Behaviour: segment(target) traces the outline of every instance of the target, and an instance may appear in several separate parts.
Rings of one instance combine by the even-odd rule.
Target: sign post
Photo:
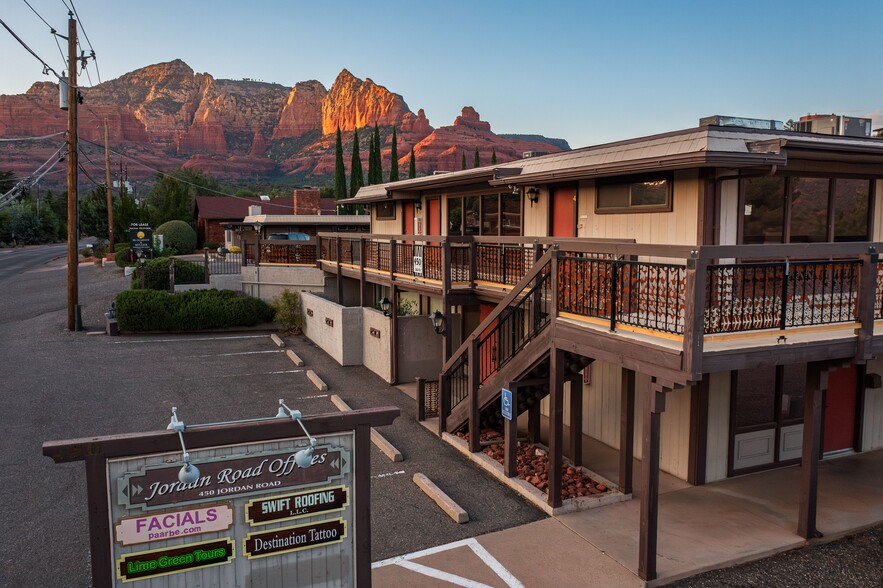
[[[501,409],[502,415],[505,419],[509,420],[513,420],[513,396],[511,391],[505,388],[502,388],[501,399]]]
[[[176,430],[43,443],[43,452],[58,463],[85,460],[87,469],[93,585],[98,587],[121,586],[137,580],[141,586],[185,587],[200,582],[214,585],[275,587],[317,584],[371,586],[370,503],[370,428],[390,424],[400,412],[393,407],[314,416],[302,420],[316,439],[310,459],[298,461],[297,455],[310,444],[291,419],[273,419],[183,429],[190,462],[199,469],[195,478],[181,479],[182,455]]]

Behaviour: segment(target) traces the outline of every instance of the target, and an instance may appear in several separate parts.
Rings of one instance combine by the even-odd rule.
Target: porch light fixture
[[[177,432],[181,444],[182,452],[182,458],[185,464],[179,471],[178,476],[179,481],[183,484],[191,484],[197,481],[200,475],[198,468],[192,464],[183,439],[183,433],[186,428],[185,424],[177,419],[177,408],[172,406],[172,417],[166,429]]]
[[[387,297],[382,297],[378,302],[379,305],[385,317],[386,316],[390,316],[391,302]]]
[[[313,451],[318,441],[311,436],[302,421],[302,413],[298,410],[292,410],[285,404],[284,399],[279,399],[279,407],[277,413],[276,418],[290,418],[298,423],[300,427],[309,440],[309,446],[299,451],[295,454],[295,463],[301,468],[306,468],[312,466]]]
[[[438,309],[430,315],[430,319],[434,328],[436,334],[444,334],[444,329],[445,323],[444,316]]]
[[[527,188],[526,193],[527,197],[533,207],[533,204],[538,202],[539,198],[539,189],[532,186]]]
[[[418,199],[419,200],[416,200],[414,204],[415,210],[416,212],[420,212],[422,209],[422,200]]]
[[[260,237],[262,225],[259,221],[254,224],[254,230],[258,238],[259,239],[261,238]]]
[[[520,194],[520,187],[516,185],[509,185],[508,187],[513,195],[517,195]]]

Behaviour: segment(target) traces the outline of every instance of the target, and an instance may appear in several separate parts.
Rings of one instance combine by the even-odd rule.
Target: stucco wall
[[[240,272],[239,274],[222,274],[210,275],[210,285],[212,288],[238,291],[242,291],[242,276]]]
[[[305,317],[304,335],[327,353],[341,365],[362,365],[362,311],[361,307],[349,308],[341,306],[308,292],[302,292],[302,305]]]
[[[391,318],[383,315],[381,311],[371,308],[362,308],[363,324],[361,338],[363,350],[363,365],[389,383],[392,383],[390,355],[391,349],[390,338]]]
[[[430,319],[425,315],[398,317],[398,332],[397,345],[398,349],[397,378],[399,383],[413,382],[416,377],[422,377],[428,380],[437,380],[442,366],[442,346],[443,338],[435,332]]]
[[[325,278],[323,270],[312,267],[251,266],[242,267],[241,276],[241,288],[243,292],[270,302],[284,290],[307,292],[323,292]]]
[[[709,387],[706,462],[706,482],[710,482],[725,479],[727,475],[729,452],[731,373],[727,371],[706,375],[709,379]]]

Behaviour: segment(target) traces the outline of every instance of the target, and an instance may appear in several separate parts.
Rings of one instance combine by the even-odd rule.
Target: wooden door
[[[853,364],[845,368],[838,369],[829,373],[828,380],[828,388],[825,394],[824,419],[824,453],[854,448],[857,390],[857,366]]]
[[[553,188],[551,191],[551,199],[550,222],[551,236],[566,237],[575,237],[575,199],[576,193],[574,188]]]
[[[436,199],[427,200],[427,206],[428,218],[426,230],[427,235],[441,235],[440,212],[440,199]]]
[[[403,219],[402,234],[407,235],[414,235],[414,225],[415,209],[414,202],[403,202]]]

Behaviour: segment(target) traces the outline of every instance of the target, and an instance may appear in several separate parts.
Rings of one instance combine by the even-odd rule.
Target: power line
[[[0,138],[0,142],[32,141],[42,140],[65,134],[67,133],[67,130],[59,131],[59,132],[43,136],[29,137]]]
[[[50,66],[29,47],[6,23],[0,18],[0,24],[30,53],[44,66],[44,73],[48,73],[50,71],[55,75],[57,79],[62,80],[64,79]]]
[[[91,56],[95,65],[97,77],[98,77],[99,83],[101,83],[100,73],[98,68],[96,55],[93,47],[86,32],[81,19],[78,14],[75,6],[73,0],[70,0],[70,4],[73,10],[74,14],[86,40],[90,48]],[[87,78],[88,76],[88,70],[87,72]],[[91,78],[90,83],[91,85]]]
[[[78,163],[78,168],[96,187],[104,189],[104,185],[102,184],[98,184],[91,176],[82,165]]]
[[[55,41],[61,57],[62,59],[62,64],[66,63],[66,59],[58,40],[59,35],[57,34],[57,30],[44,18],[36,10],[27,0],[23,1],[39,19],[49,28],[52,35]]]

